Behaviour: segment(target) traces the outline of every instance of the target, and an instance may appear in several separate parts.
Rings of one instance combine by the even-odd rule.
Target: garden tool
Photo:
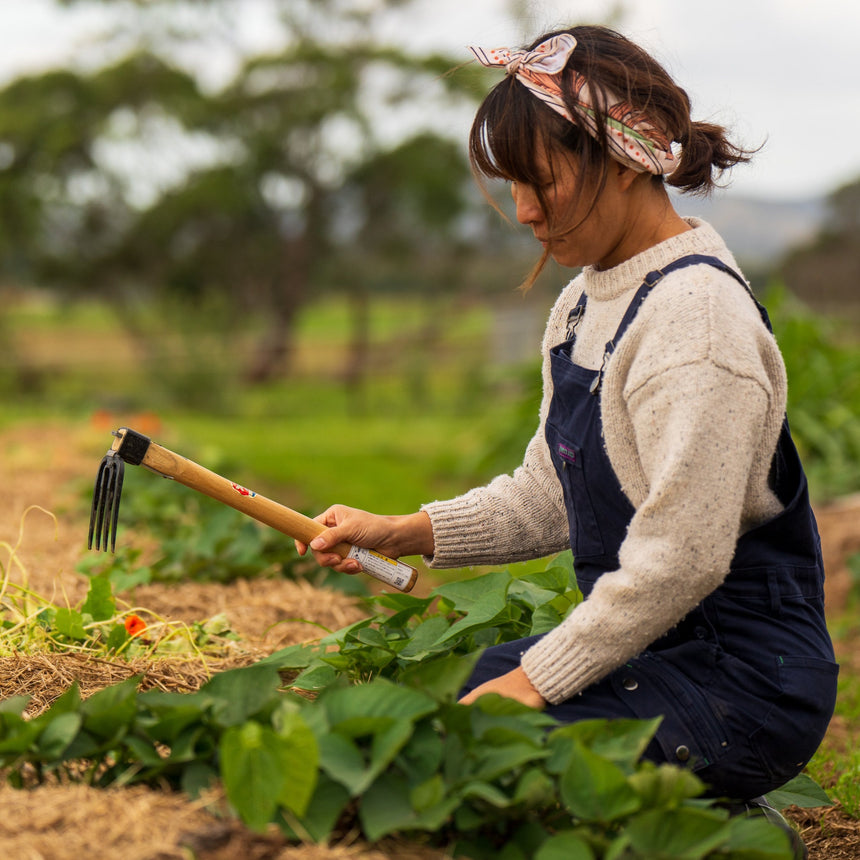
[[[234,508],[264,524],[306,544],[326,529],[319,522],[243,487],[153,442],[147,437],[129,428],[124,427],[112,432],[116,438],[101,463],[95,483],[87,547],[108,550],[115,551],[119,505],[123,482],[125,464],[142,465],[154,473],[176,481]],[[403,562],[389,558],[379,552],[342,543],[332,549],[339,554],[358,561],[366,573],[403,592],[409,592],[417,580],[417,571]]]

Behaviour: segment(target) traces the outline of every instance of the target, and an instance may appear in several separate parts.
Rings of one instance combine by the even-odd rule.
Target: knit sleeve
[[[449,501],[438,501],[422,506],[431,519],[435,548],[434,556],[424,559],[431,567],[446,568],[515,562],[545,556],[565,549],[569,544],[568,529],[561,488],[549,458],[542,427],[527,447],[523,464],[511,475],[499,476],[486,486],[476,489]]]

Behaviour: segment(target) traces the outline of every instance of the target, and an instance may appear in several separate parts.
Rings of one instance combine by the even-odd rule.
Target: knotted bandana
[[[580,73],[572,71],[572,99],[578,120],[596,140],[600,138],[597,108],[605,115],[605,132],[611,153],[617,160],[639,172],[649,172],[656,175],[669,175],[677,164],[666,135],[658,130],[645,115],[610,92],[592,88]],[[573,34],[563,33],[546,40],[530,51],[499,48],[487,51],[479,47],[468,47],[485,67],[502,67],[549,107],[575,124],[562,95],[560,76],[577,44]]]

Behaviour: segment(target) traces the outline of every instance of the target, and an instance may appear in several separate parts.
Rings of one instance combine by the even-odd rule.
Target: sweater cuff
[[[589,661],[584,654],[578,660],[575,654],[570,653],[569,643],[558,641],[562,638],[556,634],[557,628],[538,641],[524,653],[521,659],[521,665],[530,682],[545,700],[551,704],[558,704],[579,693],[600,678],[600,669]],[[562,674],[559,673],[559,647],[567,650],[564,662],[566,671]]]

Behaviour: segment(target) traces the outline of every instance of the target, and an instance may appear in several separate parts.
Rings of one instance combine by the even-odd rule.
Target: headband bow
[[[576,71],[572,72],[572,94],[576,119],[571,115],[562,93],[560,76],[578,43],[572,34],[564,33],[549,38],[530,51],[501,48],[486,50],[479,47],[468,47],[480,63],[487,67],[503,67],[546,105],[573,123],[583,125],[596,140],[600,138],[596,107],[601,108],[605,116],[604,131],[613,157],[637,171],[663,175],[670,174],[676,165],[670,142],[650,121],[647,116],[608,91],[592,90],[584,77]]]

